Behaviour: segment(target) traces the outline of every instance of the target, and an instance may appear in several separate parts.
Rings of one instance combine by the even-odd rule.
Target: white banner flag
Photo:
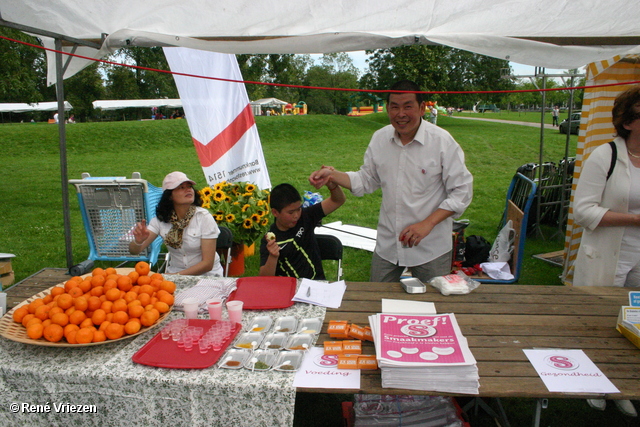
[[[269,189],[271,185],[256,125],[244,84],[224,81],[174,75],[193,141],[208,184],[212,186],[221,181],[239,182],[244,181],[253,183],[262,189]],[[165,48],[164,52],[172,71],[192,75],[238,80],[242,78],[235,55],[183,48]]]

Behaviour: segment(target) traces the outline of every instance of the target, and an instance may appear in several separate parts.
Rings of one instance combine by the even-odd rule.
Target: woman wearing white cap
[[[222,276],[223,272],[219,257],[216,252],[216,240],[220,233],[219,229],[213,217],[209,211],[201,207],[202,201],[198,193],[194,188],[195,182],[189,179],[184,173],[175,171],[169,174],[164,178],[162,186],[163,194],[156,209],[156,215],[147,226],[145,222],[137,223],[133,231],[134,240],[129,244],[129,249],[132,254],[138,254],[151,244],[159,234],[162,237],[170,255],[169,263],[166,270],[167,274],[198,275],[207,275]]]

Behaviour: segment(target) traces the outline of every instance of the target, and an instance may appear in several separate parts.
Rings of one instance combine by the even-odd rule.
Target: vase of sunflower
[[[269,205],[269,191],[260,189],[254,184],[247,182],[224,182],[216,183],[213,187],[205,187],[200,192],[204,207],[210,211],[218,224],[228,227],[233,234],[233,239],[235,243],[241,244],[249,247],[268,231],[271,220]]]

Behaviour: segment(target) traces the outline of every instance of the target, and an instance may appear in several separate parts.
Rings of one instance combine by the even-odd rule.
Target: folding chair
[[[161,188],[156,187],[141,179],[139,173],[134,173],[130,180],[123,177],[92,177],[87,173],[83,173],[81,180],[69,180],[69,183],[76,187],[80,208],[90,250],[88,259],[104,261],[120,261],[121,265],[131,261],[145,261],[155,266],[158,258],[163,240],[159,236],[150,246],[138,255],[132,255],[129,251],[129,244],[133,238],[132,230],[136,223],[145,219],[147,223],[156,215],[155,211],[162,194]]]
[[[343,246],[340,240],[336,236],[330,235],[317,234],[315,235],[320,251],[320,256],[322,260],[333,260],[337,261],[337,281],[341,280],[343,272],[342,268]]]
[[[223,276],[228,278],[228,273],[229,265],[231,262],[231,250],[233,243],[233,235],[230,229],[223,226],[219,226],[220,234],[217,239],[216,244],[216,250],[220,256],[220,260],[223,268]]]
[[[485,276],[474,279],[481,283],[504,284],[515,283],[519,278],[521,270],[529,216],[536,192],[536,184],[530,179],[520,173],[515,174],[508,190],[506,204],[502,219],[500,223],[500,228],[510,220],[516,233],[514,241],[514,248],[513,253],[509,262],[510,268],[514,278],[510,280],[502,280],[492,279]]]

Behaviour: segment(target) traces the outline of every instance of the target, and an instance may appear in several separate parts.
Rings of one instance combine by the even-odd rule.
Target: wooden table
[[[381,298],[420,300],[434,302],[438,313],[454,313],[463,333],[467,337],[472,352],[478,363],[480,382],[479,397],[571,398],[600,397],[610,399],[640,399],[640,350],[615,330],[616,320],[620,307],[628,304],[628,288],[503,285],[482,285],[468,295],[444,296],[430,286],[425,294],[406,294],[399,284],[348,282],[342,306],[338,309],[327,309],[324,331],[329,320],[345,320],[364,326],[368,325],[368,315],[381,312]],[[609,395],[553,393],[548,391],[522,350],[534,348],[582,349],[621,392]],[[437,394],[432,392],[381,388],[380,371],[362,371],[361,389],[353,392],[376,394]],[[364,353],[374,354],[373,345],[368,345]],[[324,333],[317,343],[330,338]],[[313,392],[318,390],[298,389],[298,391]]]

